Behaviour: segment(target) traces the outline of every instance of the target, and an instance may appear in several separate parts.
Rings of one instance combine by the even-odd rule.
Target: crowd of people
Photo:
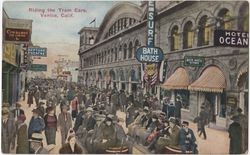
[[[27,85],[26,90],[28,108],[34,103],[36,108],[32,110],[33,115],[26,125],[26,115],[20,103],[16,103],[14,109],[7,103],[3,104],[2,109],[2,147],[3,153],[10,153],[10,149],[15,149],[17,153],[28,154],[26,153],[46,154],[50,151],[44,147],[43,140],[44,135],[47,146],[61,145],[60,149],[58,153],[62,154],[99,153],[132,153],[134,142],[143,144],[151,153],[169,153],[167,148],[173,149],[185,153],[189,153],[198,154],[195,134],[189,127],[189,121],[181,121],[181,110],[182,104],[180,96],[176,96],[176,101],[170,101],[170,97],[166,97],[161,101],[156,97],[150,94],[146,94],[140,89],[135,93],[130,94],[122,90],[118,91],[116,88],[110,89],[99,89],[95,86],[88,87],[81,85],[58,80],[46,79],[31,79]],[[209,116],[206,110],[205,103],[201,107],[201,111],[198,117],[193,121],[197,123],[197,128],[199,135],[203,134],[205,140],[207,137],[205,127],[209,122]],[[118,109],[126,114],[125,120],[118,117],[117,113]],[[61,144],[56,144],[56,134],[59,130],[61,138]],[[230,127],[229,132],[236,132],[237,124]],[[124,132],[123,122],[128,129],[128,134]],[[235,135],[230,134],[231,138]]]

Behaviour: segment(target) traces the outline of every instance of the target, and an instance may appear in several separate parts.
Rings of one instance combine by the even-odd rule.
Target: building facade
[[[227,128],[232,114],[236,107],[241,107],[248,116],[248,48],[230,47],[225,47],[215,46],[214,41],[214,30],[232,30],[248,32],[249,14],[248,2],[242,1],[213,1],[209,2],[187,1],[182,2],[156,2],[155,45],[163,50],[167,64],[166,79],[164,83],[156,86],[159,94],[165,92],[170,93],[173,100],[178,96],[181,98],[183,106],[182,111],[182,119],[192,120],[199,114],[201,105],[205,103],[211,115],[211,125],[223,128]],[[146,44],[147,17],[146,2],[142,3],[141,6],[132,3],[122,2],[114,6],[106,15],[96,35],[94,44],[85,50],[79,50],[81,64],[79,72],[79,82],[88,85],[96,85],[101,88],[103,87],[116,87],[119,89],[124,89],[130,92],[136,91],[138,87],[142,87],[142,79],[140,63],[134,57],[137,48]],[[185,65],[184,61],[187,56],[192,57],[197,56],[203,58],[203,65],[195,67]]]

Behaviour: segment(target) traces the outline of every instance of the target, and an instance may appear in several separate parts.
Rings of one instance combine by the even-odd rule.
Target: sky
[[[52,66],[50,62],[54,62],[59,54],[68,55],[69,59],[78,61],[79,59],[78,55],[77,55],[79,47],[79,37],[78,33],[81,28],[85,26],[94,26],[94,24],[88,24],[96,18],[96,26],[98,27],[101,23],[104,17],[107,12],[113,5],[118,3],[113,1],[49,1],[45,2],[41,1],[6,1],[2,4],[4,9],[10,18],[27,19],[33,19],[32,28],[32,36],[31,40],[33,44],[42,47],[47,47],[48,57],[40,60],[37,62],[41,63],[43,62],[49,64],[48,71],[50,71]],[[70,17],[61,17],[66,15]],[[71,12],[67,11],[71,9]],[[47,10],[50,9],[50,12]]]

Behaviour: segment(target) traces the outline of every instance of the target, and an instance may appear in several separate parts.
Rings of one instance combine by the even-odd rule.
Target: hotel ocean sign
[[[154,47],[155,28],[155,23],[154,19],[155,15],[155,2],[153,1],[149,1],[148,4],[148,10],[147,35],[147,46],[143,46],[138,48],[136,52],[136,58],[139,62],[146,63],[158,63],[162,61],[164,57],[163,53],[161,49],[157,47]]]
[[[215,30],[214,33],[214,45],[217,46],[224,46],[235,47],[239,47],[244,48],[249,46],[249,34],[248,32],[244,32],[231,30]]]

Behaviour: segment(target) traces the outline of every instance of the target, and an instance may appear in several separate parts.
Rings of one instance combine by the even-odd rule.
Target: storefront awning
[[[189,81],[187,73],[185,69],[183,68],[178,68],[165,82],[161,87],[165,89],[187,89],[189,84]]]
[[[212,66],[204,70],[200,77],[187,88],[190,90],[196,91],[213,92],[217,92],[222,93],[226,85],[226,81],[224,76],[222,72],[218,67]]]
[[[248,70],[248,65],[245,65],[245,66],[241,68],[237,76],[237,81],[236,79],[237,86],[239,83],[240,78],[244,73],[248,73],[249,68]]]

